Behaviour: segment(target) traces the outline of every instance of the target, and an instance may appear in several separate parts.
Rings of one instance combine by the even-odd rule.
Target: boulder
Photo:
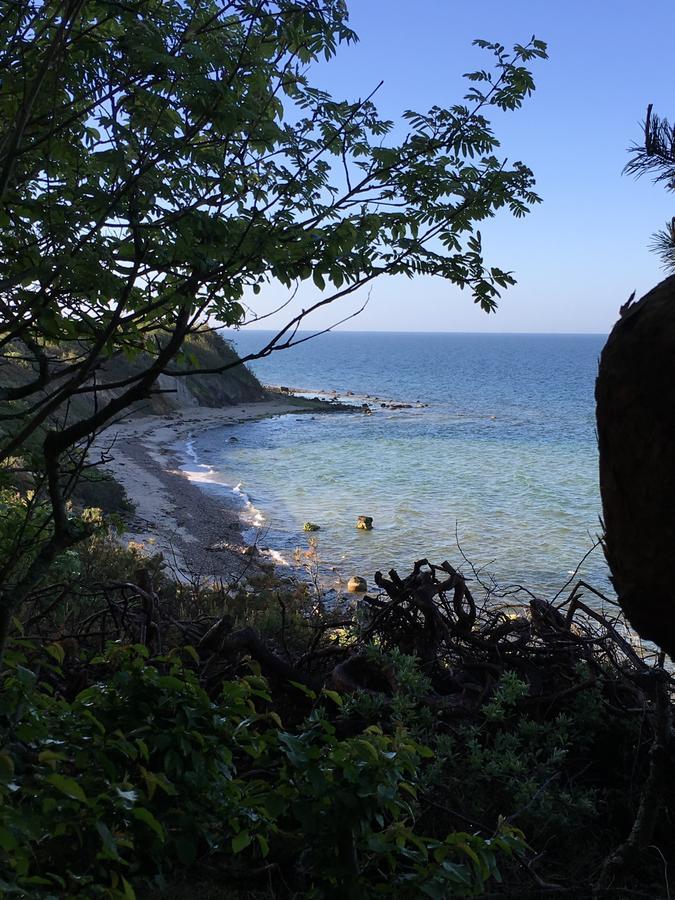
[[[366,579],[360,576],[353,576],[348,580],[347,588],[350,593],[365,593],[367,590],[367,584]]]
[[[653,641],[675,659],[675,276],[670,276],[637,302],[625,304],[601,354],[596,390],[601,495],[605,530],[604,547],[619,601],[629,621],[642,638]]]
[[[361,515],[358,517],[356,527],[361,530],[372,530],[373,526],[373,518],[369,516]]]

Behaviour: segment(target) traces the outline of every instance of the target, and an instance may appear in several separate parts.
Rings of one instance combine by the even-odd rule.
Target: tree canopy
[[[629,149],[631,159],[623,171],[638,177],[644,174],[651,174],[655,183],[663,183],[668,191],[675,191],[675,127],[666,119],[653,112],[652,104],[649,104],[643,128],[643,141],[632,145]],[[675,216],[653,235],[651,247],[661,258],[665,269],[675,274]]]
[[[503,207],[519,218],[538,200],[528,166],[499,157],[499,142],[486,115],[491,109],[516,110],[535,87],[527,63],[546,56],[545,44],[535,38],[509,51],[500,43],[475,42],[494,57],[492,68],[470,73],[467,95],[455,105],[402,113],[408,132],[397,141],[392,123],[379,117],[372,94],[357,100],[337,100],[311,83],[312,62],[333,57],[340,45],[356,41],[343,0],[20,0],[3,6],[0,31],[0,368],[19,362],[25,375],[17,382],[1,377],[0,461],[17,459],[33,473],[37,498],[27,516],[43,503],[47,518],[29,565],[14,566],[26,554],[15,546],[4,573],[8,588],[2,600],[6,614],[36,582],[50,561],[81,534],[65,506],[82,458],[81,443],[152,391],[159,373],[184,374],[173,366],[187,336],[214,320],[229,326],[243,322],[245,301],[270,283],[289,287],[310,279],[321,293],[313,306],[291,319],[259,354],[290,345],[301,321],[311,310],[352,293],[382,274],[435,275],[469,290],[485,311],[494,310],[499,291],[515,281],[510,273],[485,262],[478,224]],[[125,379],[106,376],[106,363],[121,355],[144,360]],[[71,401],[85,397],[91,402],[85,415]]]

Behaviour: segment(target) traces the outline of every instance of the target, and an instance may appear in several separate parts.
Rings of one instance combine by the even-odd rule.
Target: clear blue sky
[[[473,306],[470,295],[435,279],[383,279],[375,284],[367,310],[346,326],[357,330],[607,332],[617,317],[619,307],[635,288],[639,296],[664,277],[658,258],[648,250],[651,234],[675,213],[675,197],[645,178],[637,181],[621,174],[628,144],[640,138],[640,124],[650,101],[661,114],[675,119],[675,95],[672,78],[675,4],[659,0],[643,4],[604,0],[452,2],[448,0],[351,0],[351,23],[361,38],[357,45],[340,49],[337,58],[315,70],[314,81],[344,99],[363,97],[383,78],[376,102],[382,114],[396,120],[406,108],[422,110],[459,101],[466,87],[462,73],[488,65],[488,55],[470,45],[476,36],[505,43],[525,42],[534,34],[549,44],[549,61],[534,61],[537,90],[522,110],[493,118],[505,157],[524,160],[534,171],[543,201],[524,221],[503,214],[482,228],[487,260],[514,272],[519,284],[504,292],[497,314],[488,316]],[[309,321],[312,327],[324,327],[359,304],[346,301]],[[264,304],[284,299],[282,288],[269,288]],[[308,287],[297,300],[303,307],[319,295]],[[268,328],[285,320],[282,316],[264,323]]]

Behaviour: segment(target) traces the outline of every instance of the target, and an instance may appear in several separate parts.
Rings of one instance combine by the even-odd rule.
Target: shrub
[[[110,646],[106,654],[88,661],[96,679],[69,703],[60,695],[62,648],[57,643],[40,655],[27,643],[10,651],[0,703],[2,742],[0,757],[0,888],[6,896],[46,898],[82,897],[134,898],[134,889],[162,888],[177,872],[209,859],[233,878],[271,859],[299,897],[338,897],[347,885],[354,897],[466,896],[480,892],[487,878],[498,874],[497,859],[523,846],[519,832],[503,827],[491,841],[467,834],[452,834],[443,840],[425,838],[415,832],[416,785],[421,759],[431,753],[400,728],[389,736],[376,726],[349,738],[339,738],[320,702],[299,729],[289,733],[271,708],[267,684],[257,673],[224,684],[218,696],[212,699],[200,685],[194,670],[196,655],[191,649],[150,660],[145,647]]]

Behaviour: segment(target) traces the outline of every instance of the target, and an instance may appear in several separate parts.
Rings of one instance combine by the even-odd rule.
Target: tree
[[[663,183],[668,191],[675,191],[675,127],[666,119],[661,118],[653,112],[653,105],[649,103],[643,129],[644,139],[642,143],[634,144],[629,148],[632,158],[624,168],[625,172],[639,177],[644,174],[651,174],[655,183]],[[654,234],[651,247],[661,257],[664,268],[671,272],[675,272],[675,216],[663,228]]]
[[[500,43],[475,42],[494,55],[494,68],[469,74],[471,85],[462,104],[403,114],[409,131],[400,143],[389,139],[393,124],[379,117],[371,95],[355,102],[335,100],[308,80],[311,64],[355,39],[343,0],[15,0],[0,14],[0,333],[1,363],[20,362],[24,377],[0,385],[2,439],[0,461],[29,469],[35,489],[4,543],[0,600],[0,645],[14,610],[31,592],[57,556],[87,532],[67,506],[90,437],[152,390],[159,373],[186,374],[175,365],[187,336],[214,319],[231,326],[243,320],[245,297],[272,282],[288,287],[311,279],[323,296],[290,322],[256,356],[290,345],[305,314],[360,289],[382,274],[432,274],[469,289],[486,312],[494,309],[500,289],[514,283],[511,274],[485,263],[478,224],[504,206],[520,217],[537,201],[531,171],[521,162],[510,164],[496,155],[499,143],[486,116],[488,109],[516,110],[535,87],[526,62],[546,56],[544,43],[535,39],[508,52]],[[139,361],[132,374],[117,380],[105,376],[110,360],[132,356]],[[85,414],[75,400],[89,400]]]

